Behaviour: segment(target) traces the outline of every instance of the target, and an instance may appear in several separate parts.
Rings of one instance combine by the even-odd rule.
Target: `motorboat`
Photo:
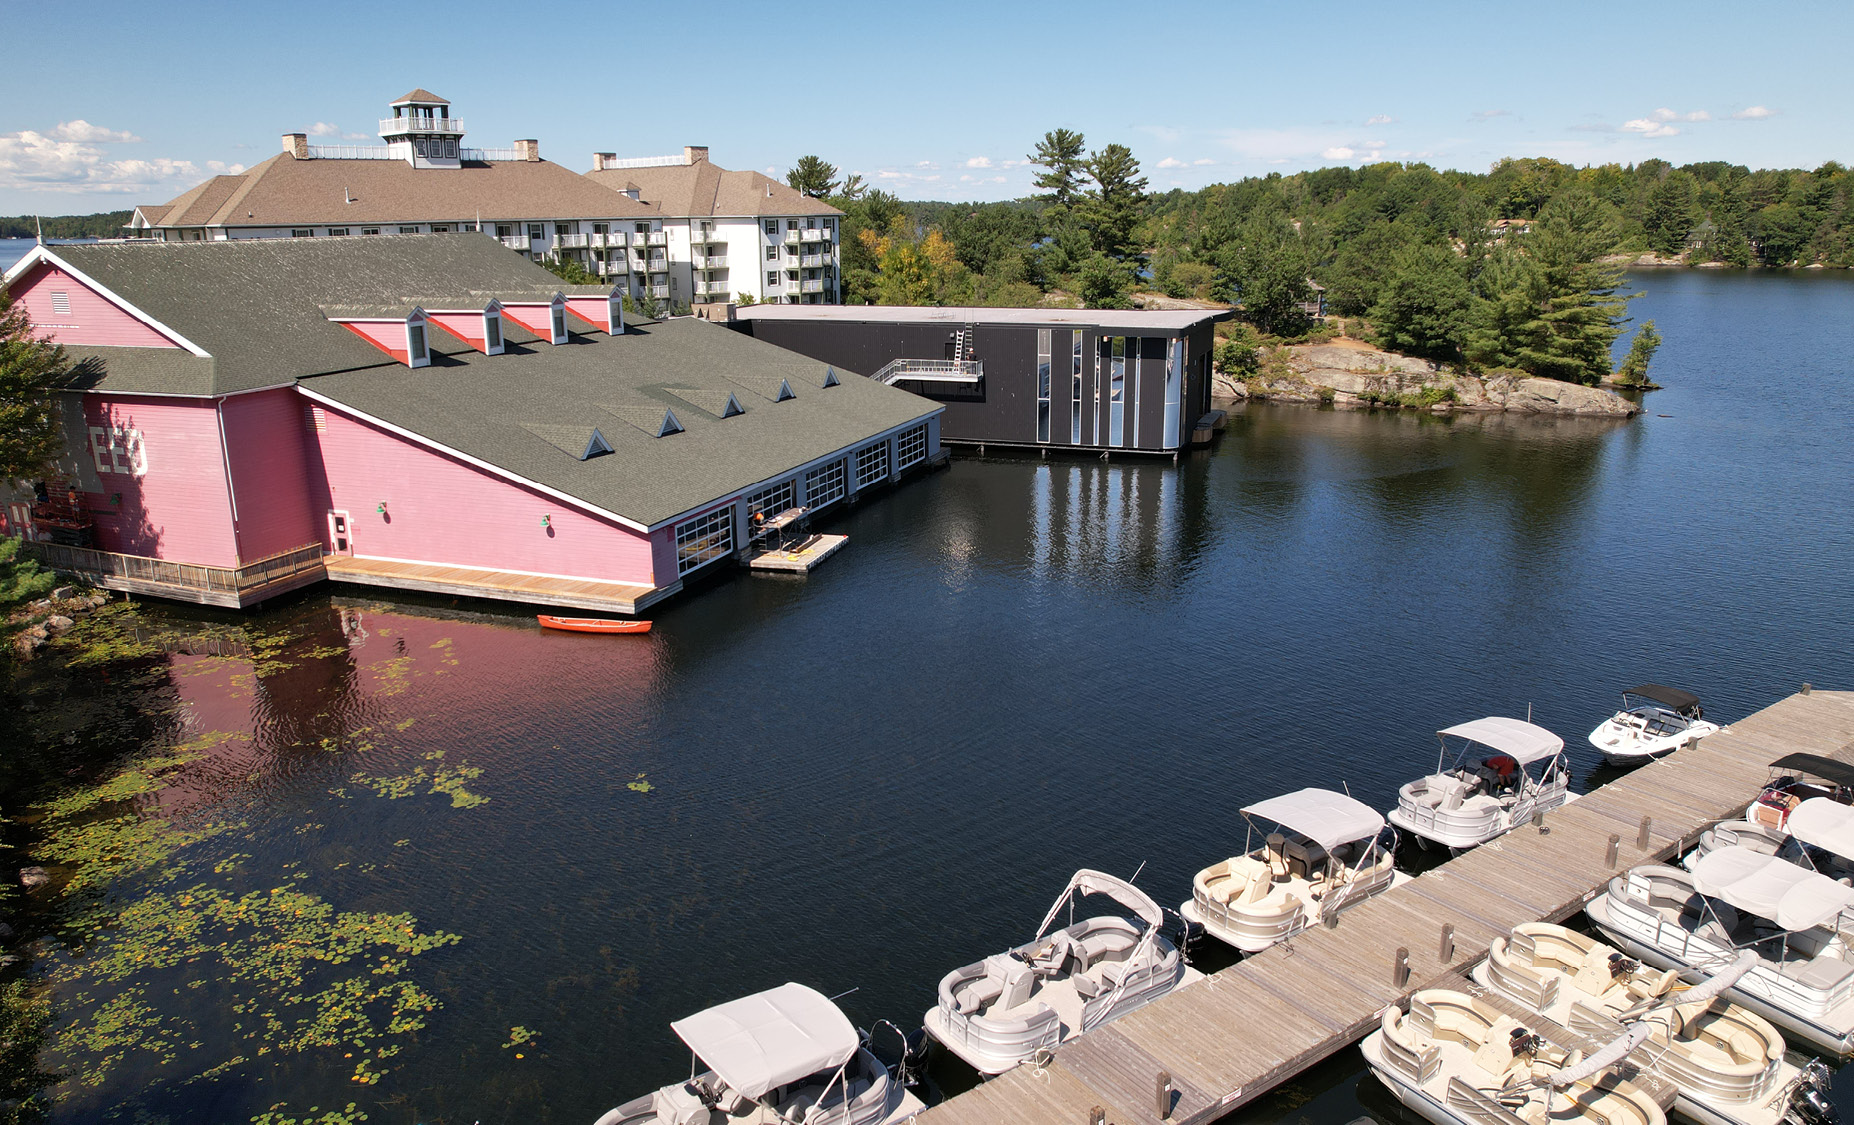
[[[1487,958],[1474,968],[1472,979],[1569,1030],[1606,1043],[1622,1033],[1625,1023],[1639,1022],[1651,1028],[1648,1038],[1629,1060],[1670,1080],[1678,1091],[1675,1108],[1702,1125],[1778,1125],[1794,1113],[1793,1125],[1825,1125],[1817,1107],[1824,1106],[1830,1120],[1834,1115],[1818,1069],[1798,1067],[1786,1061],[1784,1037],[1769,1021],[1719,995],[1757,962],[1756,954],[1742,953],[1732,969],[1690,988],[1674,970],[1652,968],[1595,939],[1552,923],[1524,923],[1491,942]]]
[[[1397,807],[1389,815],[1389,823],[1421,840],[1456,849],[1475,846],[1502,835],[1535,815],[1572,801],[1563,740],[1551,732],[1524,720],[1489,716],[1438,731],[1441,746],[1436,773],[1401,786]]]
[[[1622,709],[1591,732],[1588,740],[1611,764],[1633,764],[1659,757],[1720,730],[1719,724],[1705,720],[1698,697],[1687,691],[1649,683],[1622,692]]]
[[[1777,856],[1728,845],[1697,859],[1691,871],[1664,865],[1643,865],[1618,876],[1584,908],[1594,925],[1627,955],[1693,980],[1722,971],[1744,951],[1756,952],[1759,960],[1724,995],[1819,1050],[1843,1056],[1854,1051],[1854,966],[1843,931],[1854,926],[1854,888]]]
[[[1159,905],[1127,880],[1086,868],[1075,873],[1030,942],[946,973],[938,985],[938,1003],[924,1015],[928,1035],[986,1076],[999,1074],[1145,1005],[1202,976],[1185,966],[1177,948],[1160,933],[1163,917]],[[1112,899],[1132,915],[1106,914],[1073,921],[1076,901],[1094,894]],[[1071,923],[1050,930],[1067,906]]]
[[[1779,857],[1837,879],[1854,878],[1854,807],[1826,797],[1811,797],[1788,812],[1782,829],[1738,819],[1721,822],[1703,832],[1695,849],[1682,862],[1690,871],[1698,860],[1720,847],[1736,846]]]
[[[1377,811],[1347,795],[1310,787],[1240,809],[1248,827],[1244,853],[1198,872],[1193,881],[1193,898],[1180,907],[1180,913],[1191,925],[1244,952],[1258,952],[1409,878],[1394,870],[1395,833]]]
[[[1587,1057],[1547,1041],[1489,1002],[1462,992],[1438,989],[1415,992],[1407,1013],[1390,1004],[1380,1016],[1380,1025],[1359,1047],[1374,1075],[1408,1108],[1436,1125],[1665,1125],[1665,1114],[1653,1097],[1623,1076],[1616,1067],[1647,1038],[1647,1028],[1633,1029]]]
[[[830,999],[804,985],[791,983],[712,1007],[670,1024],[695,1057],[690,1078],[616,1107],[599,1117],[594,1125],[791,1125],[892,1125],[924,1111],[924,1104],[902,1086],[866,1046],[865,1040]]]
[[[1845,805],[1854,803],[1854,765],[1835,759],[1804,753],[1792,753],[1770,763],[1771,776],[1757,797],[1746,809],[1745,821],[1786,832],[1790,813],[1808,799],[1822,798]]]

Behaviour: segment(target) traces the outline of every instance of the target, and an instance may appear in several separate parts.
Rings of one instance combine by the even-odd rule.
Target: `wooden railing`
[[[51,569],[102,582],[116,578],[218,593],[239,594],[297,574],[322,569],[323,546],[316,542],[233,569],[171,561],[45,542],[25,542],[24,551]]]

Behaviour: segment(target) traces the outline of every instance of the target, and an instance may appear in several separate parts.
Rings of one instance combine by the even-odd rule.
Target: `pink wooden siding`
[[[237,567],[239,563],[223,466],[217,416],[211,401],[202,399],[157,399],[84,394],[86,448],[70,452],[86,460],[101,488],[85,494],[85,505],[94,519],[98,549],[212,566]]]
[[[613,328],[612,302],[604,297],[566,297],[566,311],[600,331],[611,332]]]
[[[469,344],[478,351],[482,351],[486,345],[485,319],[481,313],[427,313],[428,323],[442,329],[447,333]]]
[[[309,470],[311,424],[306,402],[292,387],[228,397],[223,404],[226,443],[238,507],[237,543],[242,562],[248,563],[323,540],[324,511],[312,499]]]
[[[503,309],[504,317],[517,323],[548,342],[552,339],[551,306],[515,306],[505,305]]]
[[[408,362],[407,341],[407,328],[403,321],[388,322],[344,322],[343,326],[402,363]]]
[[[9,290],[14,300],[25,307],[33,324],[62,344],[102,346],[179,347],[175,343],[92,290],[67,272],[48,263],[42,263],[17,280]],[[58,313],[54,307],[53,293],[64,293],[69,303],[69,313]]]
[[[655,586],[650,540],[643,534],[599,518],[328,407],[324,429],[315,435],[319,450],[321,509],[349,512],[354,555],[582,578]],[[675,580],[673,561],[664,582]]]

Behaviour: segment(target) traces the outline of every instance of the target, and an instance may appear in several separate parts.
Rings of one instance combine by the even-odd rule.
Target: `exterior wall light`
[[[551,527],[551,519],[550,515],[543,515],[541,522],[541,526],[545,528]]]
[[[376,509],[376,513],[384,516],[387,511],[387,503],[383,501],[378,503]]]

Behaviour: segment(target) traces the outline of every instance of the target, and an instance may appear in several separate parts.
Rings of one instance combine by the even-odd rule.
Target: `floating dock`
[[[1311,929],[1057,1049],[1047,1067],[1019,1067],[920,1114],[919,1125],[1087,1125],[1100,1119],[1111,1125],[1199,1124],[1228,1114],[1309,1066],[1353,1044],[1375,1027],[1383,1009],[1424,988],[1467,988],[1466,972],[1486,954],[1490,941],[1523,921],[1562,921],[1579,912],[1614,876],[1635,865],[1666,860],[1690,847],[1713,822],[1740,814],[1769,777],[1769,763],[1789,753],[1804,752],[1854,761],[1854,692],[1804,691],[1658,761],[1640,768],[1545,816],[1542,828],[1529,824],[1341,913],[1336,927]]]
[[[838,534],[815,534],[806,536],[788,547],[756,549],[749,557],[748,564],[752,570],[797,573],[807,573],[844,546],[849,537]]]

